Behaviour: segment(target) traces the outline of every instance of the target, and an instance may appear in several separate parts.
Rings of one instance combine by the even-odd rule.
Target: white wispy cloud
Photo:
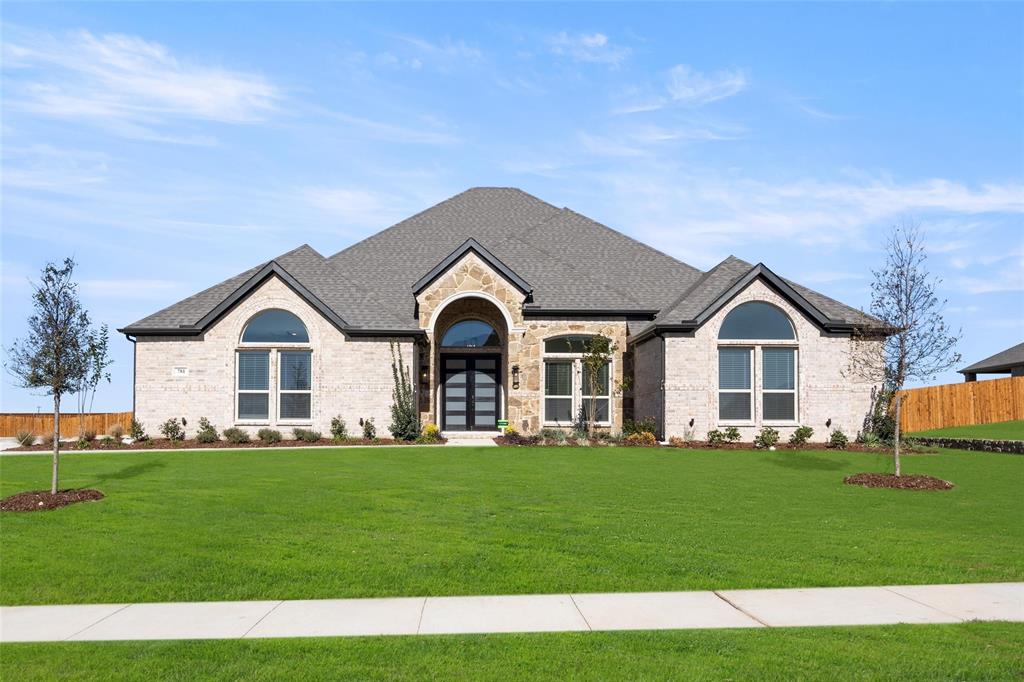
[[[441,145],[454,144],[460,142],[460,137],[448,131],[425,128],[416,128],[335,111],[319,110],[321,114],[329,118],[346,124],[359,130],[361,135],[384,141],[403,143]],[[439,126],[439,121],[431,121],[435,127]]]
[[[416,204],[417,199],[388,192],[350,186],[310,186],[297,189],[296,194],[297,199],[352,226],[380,228],[407,216],[429,204]]]
[[[699,106],[734,96],[746,88],[748,84],[747,76],[741,71],[722,70],[709,74],[704,74],[686,65],[680,64],[669,70],[667,89],[672,100],[680,103]]]
[[[173,121],[211,121],[236,124],[258,122],[275,112],[284,96],[280,89],[260,74],[193,62],[176,57],[167,46],[135,36],[119,34],[96,35],[84,29],[61,35],[18,28],[9,29],[3,50],[7,80],[7,105],[39,115],[97,122],[125,136],[189,144],[210,144],[209,136],[160,130]]]
[[[629,57],[631,51],[629,47],[613,44],[607,35],[598,32],[592,33],[580,33],[572,34],[562,31],[549,38],[548,45],[551,52],[556,55],[568,57],[574,61],[618,66]]]

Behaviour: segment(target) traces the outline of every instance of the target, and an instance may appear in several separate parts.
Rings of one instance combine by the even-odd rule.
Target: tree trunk
[[[56,494],[58,490],[59,456],[60,438],[60,396],[54,396],[54,413],[53,452],[51,490],[51,494]]]
[[[900,446],[900,431],[901,407],[903,396],[897,393],[896,402],[895,418],[894,441],[894,463],[895,475],[901,477]]]

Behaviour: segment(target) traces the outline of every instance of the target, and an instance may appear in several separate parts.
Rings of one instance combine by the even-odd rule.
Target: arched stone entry
[[[451,302],[437,316],[430,342],[431,368],[431,419],[446,431],[492,431],[497,429],[497,421],[505,418],[507,407],[506,369],[508,358],[508,329],[505,317],[495,304],[483,298],[465,297]],[[494,331],[488,334],[487,327]]]

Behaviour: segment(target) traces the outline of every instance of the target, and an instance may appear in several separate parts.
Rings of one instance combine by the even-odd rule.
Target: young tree
[[[88,371],[86,356],[86,336],[90,325],[89,318],[78,297],[77,286],[72,279],[75,263],[73,259],[67,257],[61,266],[49,262],[43,270],[40,282],[33,285],[33,302],[34,312],[28,319],[29,336],[15,341],[8,351],[9,357],[7,368],[23,388],[40,389],[52,396],[54,405],[53,452],[51,494],[56,494],[58,489],[60,421],[61,398],[65,395],[75,392]]]
[[[885,239],[886,261],[880,269],[871,271],[875,279],[871,285],[871,313],[891,328],[892,332],[883,342],[883,360],[880,366],[862,355],[858,359],[862,367],[874,367],[881,371],[883,383],[881,394],[887,412],[895,410],[894,463],[896,476],[901,475],[899,452],[900,433],[899,424],[902,399],[900,392],[909,380],[927,380],[957,364],[961,356],[955,350],[961,332],[950,330],[942,315],[946,301],[938,297],[936,290],[941,280],[928,272],[924,234],[918,224],[908,220],[895,225]]]
[[[83,351],[85,356],[86,371],[79,380],[76,392],[77,396],[79,413],[79,436],[84,435],[84,416],[87,411],[91,412],[92,406],[98,386],[103,379],[110,383],[110,374],[106,369],[114,362],[109,357],[108,349],[109,345],[109,336],[107,324],[102,324],[99,329],[89,328],[84,335]]]
[[[605,367],[609,366],[616,348],[608,338],[599,335],[589,337],[581,361],[585,386],[588,391],[589,399],[589,408],[584,415],[588,437],[592,437],[597,416],[597,401],[599,392],[605,388],[601,379]],[[611,399],[609,383],[609,400]]]
[[[392,420],[389,429],[394,438],[401,440],[415,440],[420,434],[420,426],[418,409],[410,377],[410,372],[404,365],[400,350],[392,340],[390,347],[392,358],[393,389]]]

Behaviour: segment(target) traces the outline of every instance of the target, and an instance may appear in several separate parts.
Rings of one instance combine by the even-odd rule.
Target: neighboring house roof
[[[745,277],[763,277],[805,308],[814,319],[838,325],[881,326],[877,320],[818,293],[777,277],[762,265],[754,266],[732,256],[705,273],[571,210],[556,207],[515,188],[471,188],[326,258],[306,244],[121,329],[128,334],[196,334],[269,276],[278,276],[347,333],[419,333],[414,295],[467,252],[473,251],[527,295],[523,313],[530,315],[597,313],[628,316],[632,333],[695,320]]]
[[[968,374],[991,373],[1002,373],[1010,371],[1014,367],[1024,366],[1024,342],[1004,350],[958,371],[959,373]]]

